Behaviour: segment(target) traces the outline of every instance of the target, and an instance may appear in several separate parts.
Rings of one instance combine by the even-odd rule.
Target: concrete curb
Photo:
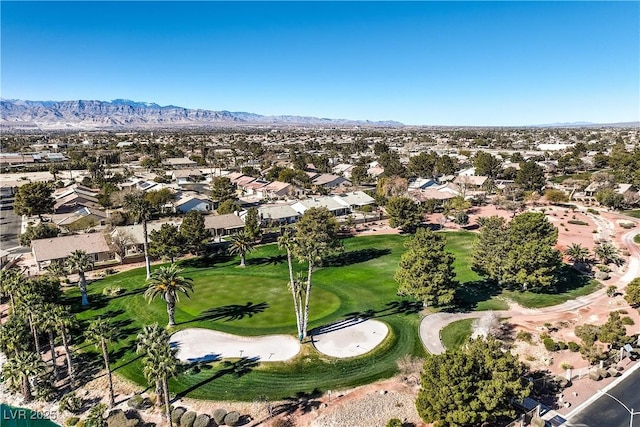
[[[575,416],[599,398],[603,396],[602,394],[595,392],[597,393],[593,395],[588,399],[573,410],[563,417],[568,420]],[[640,362],[636,362],[635,364],[622,375],[600,390],[603,392],[606,392],[616,386],[632,373],[639,369],[640,369]]]

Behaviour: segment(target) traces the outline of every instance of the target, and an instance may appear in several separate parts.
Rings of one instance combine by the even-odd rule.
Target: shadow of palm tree
[[[188,268],[210,268],[215,267],[216,264],[225,263],[232,261],[236,257],[223,253],[217,253],[215,254],[208,254],[201,257],[189,259],[185,260],[180,263],[181,267]]]
[[[295,396],[282,399],[284,403],[274,406],[272,412],[273,416],[284,414],[290,415],[300,410],[304,414],[313,410],[317,410],[320,406],[321,402],[317,399],[321,397],[323,393],[319,389],[315,388],[312,392],[297,392]]]
[[[270,306],[265,301],[254,305],[252,302],[248,302],[244,305],[239,305],[233,304],[209,309],[202,312],[199,316],[192,320],[186,322],[182,322],[181,324],[190,323],[198,321],[204,321],[209,320],[213,321],[220,320],[230,321],[239,320],[248,317],[252,317],[256,314],[263,312]]]
[[[253,357],[251,358],[243,358],[233,361],[225,361],[221,362],[222,368],[211,376],[177,393],[172,402],[184,397],[195,390],[225,375],[233,375],[237,377],[241,377],[249,373],[258,365],[259,359],[258,357]]]
[[[377,258],[387,255],[391,253],[390,249],[367,248],[338,254],[325,257],[322,261],[322,265],[331,267],[342,266],[365,262]]]
[[[378,310],[371,309],[364,311],[353,312],[347,313],[345,318],[329,324],[314,328],[309,333],[311,336],[318,335],[338,330],[352,326],[373,318],[379,318],[393,315],[402,314],[406,315],[419,313],[423,307],[422,302],[416,301],[400,300],[402,301],[393,301],[386,304],[385,307]]]
[[[275,265],[283,263],[288,258],[284,255],[277,255],[277,256],[249,258],[245,261],[247,265]]]

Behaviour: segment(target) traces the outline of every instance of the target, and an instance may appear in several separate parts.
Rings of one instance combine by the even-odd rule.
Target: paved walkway
[[[424,346],[431,354],[441,354],[446,350],[440,339],[440,331],[449,324],[458,320],[481,317],[487,312],[479,311],[467,313],[436,313],[425,316],[420,323],[419,332]],[[548,314],[551,321],[554,314],[573,311],[586,306],[596,303],[604,302],[608,299],[605,287],[591,294],[567,301],[558,305],[536,309],[530,309],[514,304],[510,310],[493,311],[499,318],[506,318],[516,316],[539,316]],[[640,229],[635,229],[624,234],[621,239],[626,245],[630,253],[627,272],[615,282],[619,290],[623,290],[626,285],[635,278],[640,276],[640,250],[633,240],[634,236],[640,234]],[[609,228],[608,224],[603,226]]]

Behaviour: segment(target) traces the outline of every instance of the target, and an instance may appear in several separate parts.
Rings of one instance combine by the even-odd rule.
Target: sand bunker
[[[388,328],[385,323],[375,320],[349,319],[351,320],[344,321],[323,327],[313,333],[313,343],[318,351],[327,355],[339,358],[353,357],[364,354],[372,350],[382,342],[388,333]]]
[[[189,328],[177,332],[171,336],[170,343],[178,347],[177,358],[185,362],[210,361],[225,358],[257,358],[260,362],[283,361],[293,358],[300,350],[300,346],[297,340],[290,336],[284,335],[273,335],[257,337],[247,337],[224,333],[212,330],[199,328]]]

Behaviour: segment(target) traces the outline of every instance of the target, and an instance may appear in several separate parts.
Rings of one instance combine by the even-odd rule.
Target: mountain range
[[[404,124],[394,121],[378,121],[335,119],[288,115],[278,116],[267,116],[245,112],[216,111],[199,109],[191,109],[170,105],[164,107],[154,103],[140,102],[123,99],[109,101],[89,100],[59,101],[35,101],[11,99],[0,99],[0,126],[4,128],[62,129],[111,129],[161,127],[219,127],[253,125],[286,126],[306,126],[323,127],[346,126],[397,127]]]

